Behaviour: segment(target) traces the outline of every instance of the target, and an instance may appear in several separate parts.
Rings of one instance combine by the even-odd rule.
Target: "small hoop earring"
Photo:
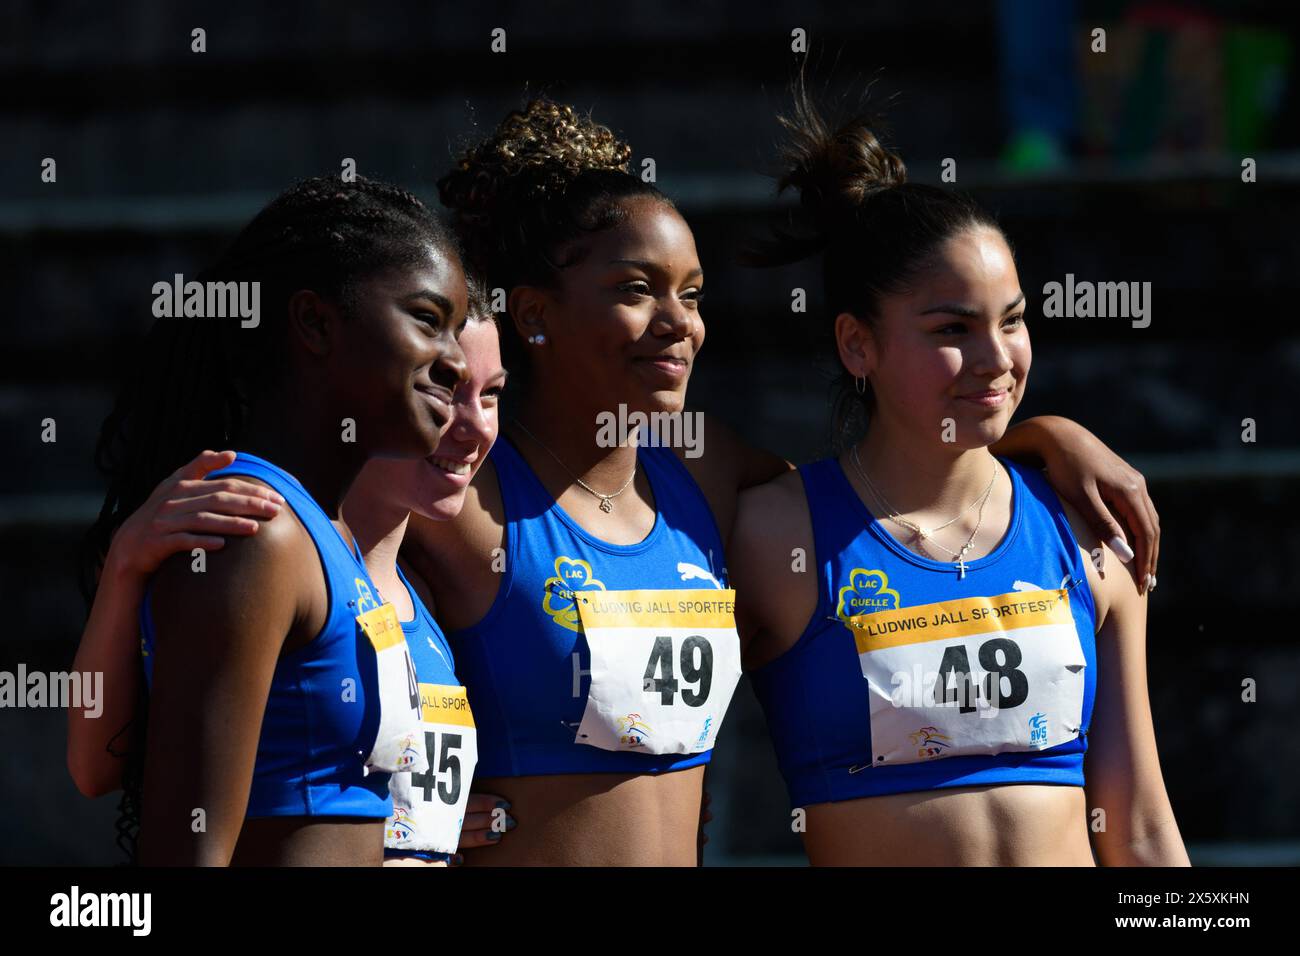
[[[855,386],[856,392],[860,395],[864,395],[866,390],[866,380],[865,376],[857,376],[855,379]]]

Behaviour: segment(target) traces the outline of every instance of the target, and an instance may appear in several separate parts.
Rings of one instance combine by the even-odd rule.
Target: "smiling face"
[[[1024,320],[1024,300],[1012,256],[1003,237],[994,229],[976,228],[957,233],[939,248],[934,265],[914,282],[912,291],[882,298],[879,317],[868,336],[844,334],[849,323],[839,323],[841,355],[852,374],[867,374],[875,396],[874,418],[898,435],[933,436],[933,442],[941,442],[944,419],[955,422],[955,442],[946,446],[961,450],[988,446],[1000,439],[1022,399],[1031,362],[1030,340]]]
[[[548,339],[542,347],[528,347],[542,386],[562,391],[577,409],[614,412],[621,403],[631,412],[681,411],[695,356],[703,344],[705,332],[700,310],[703,275],[691,230],[675,208],[650,197],[625,200],[626,219],[581,241],[585,255],[560,271],[557,289],[529,289],[512,301],[512,311],[524,337],[540,332]]]
[[[430,246],[424,259],[409,266],[385,270],[357,282],[352,289],[350,314],[336,324],[326,374],[336,384],[338,408],[356,421],[356,440],[373,456],[404,458],[428,456],[451,420],[453,392],[467,377],[465,357],[456,338],[465,321],[467,299],[464,275],[457,258]]]
[[[495,322],[490,319],[478,319],[468,323],[459,339],[467,364],[469,378],[455,389],[450,422],[433,455],[413,460],[372,459],[366,466],[352,494],[378,494],[402,509],[435,520],[447,520],[455,517],[463,506],[467,487],[485,459],[498,434],[498,403],[507,377],[501,362],[499,335]]]

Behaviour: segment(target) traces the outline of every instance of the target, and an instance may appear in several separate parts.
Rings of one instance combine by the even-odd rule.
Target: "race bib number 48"
[[[711,749],[741,673],[739,640],[734,621],[734,591],[729,589],[693,590],[646,590],[583,592],[578,599],[578,612],[590,651],[590,689],[575,741],[608,750],[650,753],[698,753]]]
[[[991,597],[976,597],[876,612],[845,619],[854,632],[861,669],[869,687],[873,766],[916,762],[952,756],[1042,750],[1074,739],[1080,733],[1086,662],[1070,610],[1067,590],[1022,591]]]

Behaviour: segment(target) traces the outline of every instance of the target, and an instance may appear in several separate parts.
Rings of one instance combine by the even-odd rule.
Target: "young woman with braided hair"
[[[408,192],[381,183],[323,178],[300,183],[273,201],[246,227],[208,279],[261,283],[261,321],[249,330],[216,319],[159,321],[149,335],[139,377],[105,424],[100,456],[113,479],[104,509],[90,537],[92,567],[108,552],[111,534],[168,472],[203,448],[232,444],[240,450],[235,461],[208,478],[244,477],[209,494],[189,486],[200,535],[183,543],[210,548],[212,533],[234,531],[240,522],[195,511],[207,505],[266,519],[256,535],[230,538],[197,569],[186,552],[173,555],[149,578],[142,617],[144,659],[150,683],[147,736],[140,720],[129,760],[143,759],[142,773],[126,775],[127,795],[139,787],[141,863],[380,863],[390,772],[426,768],[409,656],[391,604],[381,603],[338,507],[366,460],[376,457],[419,458],[432,453],[450,420],[453,391],[468,375],[457,338],[466,318],[466,286],[455,242],[429,210]],[[77,665],[96,669],[96,656],[121,653],[109,640],[96,640],[94,614]],[[104,713],[130,713],[132,704],[109,699]],[[129,562],[111,568],[113,585],[131,574]],[[215,462],[201,460],[189,477],[198,477]]]
[[[511,114],[439,182],[443,202],[452,209],[467,255],[490,287],[503,289],[517,342],[505,335],[506,350],[524,355],[513,371],[526,382],[517,413],[469,489],[466,505],[452,522],[411,521],[403,552],[428,580],[480,727],[480,784],[507,797],[525,825],[493,854],[466,853],[470,864],[695,865],[703,772],[738,673],[739,643],[729,613],[705,614],[711,638],[668,633],[673,591],[689,591],[691,606],[716,606],[708,594],[728,595],[723,555],[741,490],[771,480],[792,467],[779,457],[750,448],[713,419],[705,419],[704,455],[690,459],[679,450],[603,442],[598,423],[601,414],[678,413],[705,333],[700,308],[704,276],[689,227],[667,197],[626,170],[631,150],[607,129],[543,98]],[[1018,426],[999,447],[1007,454],[1042,455],[1056,483],[1113,537],[1119,529],[1100,501],[1116,501],[1138,533],[1142,568],[1154,561],[1154,530],[1135,474],[1085,431],[1068,422],[1035,420]],[[611,624],[599,615],[601,606],[627,612]]]
[[[470,378],[455,389],[451,420],[434,453],[425,459],[370,459],[350,488],[342,510],[376,587],[395,604],[421,687],[422,710],[431,711],[425,728],[427,747],[439,757],[427,773],[393,773],[389,785],[395,808],[385,827],[385,866],[443,865],[458,848],[496,845],[516,826],[507,803],[497,795],[470,791],[475,760],[472,711],[455,675],[453,656],[433,616],[427,585],[412,569],[399,567],[397,553],[409,513],[444,521],[460,509],[468,483],[496,439],[498,402],[507,376],[501,364],[497,324],[474,284],[470,283],[469,322],[459,338]],[[121,789],[130,740],[112,739],[113,729],[127,724],[143,683],[139,659],[138,612],[145,581],[169,555],[196,547],[219,551],[228,535],[253,535],[268,512],[279,512],[265,500],[271,489],[230,478],[203,482],[204,475],[233,463],[235,452],[204,452],[157,487],[152,497],[125,521],[113,537],[104,564],[111,586],[98,589],[78,655],[102,669],[113,697],[97,721],[74,715],[69,725],[68,767],[80,791],[93,798]]]

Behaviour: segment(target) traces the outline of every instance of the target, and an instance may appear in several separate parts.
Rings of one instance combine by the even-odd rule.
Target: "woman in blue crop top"
[[[722,720],[722,712],[701,716],[677,752],[633,752],[584,745],[584,724],[594,710],[592,653],[578,603],[601,591],[725,588],[724,556],[740,489],[769,480],[790,468],[781,458],[750,448],[707,416],[672,448],[639,448],[621,439],[609,422],[683,410],[687,383],[704,340],[702,270],[689,227],[665,195],[627,170],[631,149],[604,127],[562,105],[542,98],[511,114],[439,183],[442,200],[453,210],[466,247],[490,287],[502,289],[516,335],[502,338],[524,387],[516,412],[455,521],[412,521],[404,551],[430,585],[481,726],[481,786],[508,797],[524,826],[492,854],[466,853],[467,864],[694,865],[704,765],[710,752],[689,746]],[[1134,473],[1072,423],[1038,421],[1020,427],[1003,448],[1007,454],[1042,453],[1070,492],[1114,499],[1112,480]],[[679,700],[677,682],[702,695],[702,658],[666,650],[601,673],[645,680],[646,701]],[[639,747],[647,722],[637,706],[621,700],[617,731],[624,747]],[[1125,500],[1124,507],[1146,509],[1145,494]]]
[[[363,635],[357,616],[379,602],[338,508],[350,484],[371,456],[416,458],[430,454],[449,422],[453,390],[467,375],[457,336],[465,320],[466,286],[454,241],[415,196],[385,184],[325,177],[297,184],[265,208],[239,236],[210,279],[249,283],[257,307],[248,323],[191,317],[156,324],[142,357],[142,378],[106,426],[106,439],[126,446],[101,530],[112,528],[148,494],[157,474],[224,431],[247,459],[229,469],[280,491],[292,510],[278,509],[253,536],[234,538],[204,555],[176,554],[152,576],[145,620],[152,665],[143,771],[139,859],[146,864],[378,864],[389,810],[387,770],[423,762],[396,750],[378,757],[384,727],[419,726],[404,673],[387,671],[383,652],[397,647],[386,623]],[[402,692],[386,700],[386,673],[397,674]]]
[[[432,694],[445,698],[445,685],[457,686],[450,650],[428,611],[432,606],[426,583],[412,571],[400,572],[396,557],[408,516],[413,512],[431,520],[447,520],[460,511],[471,475],[480,467],[497,436],[497,406],[507,373],[501,366],[498,328],[482,297],[471,284],[469,322],[458,339],[466,358],[469,379],[455,390],[450,421],[433,455],[417,460],[373,459],[363,469],[344,500],[343,511],[378,592],[393,602],[407,637],[420,685],[433,684]],[[515,827],[506,802],[497,795],[469,791],[473,775],[473,747],[464,729],[449,737],[433,722],[430,729],[439,758],[425,774],[393,773],[389,781],[395,808],[385,827],[385,866],[445,865],[454,847],[440,846],[454,824],[442,815],[463,812],[460,847],[494,846]],[[234,453],[206,453],[190,463],[180,480],[164,482],[154,494],[155,501],[132,516],[110,545],[107,565],[114,569],[128,562],[150,573],[168,553],[195,545],[218,551],[225,541],[216,534],[239,536],[257,533],[268,489],[231,478],[210,483],[222,491],[204,495],[203,475],[232,464]],[[108,748],[110,733],[130,720],[139,678],[136,617],[142,589],[137,575],[114,575],[116,588],[100,590],[78,653],[104,671],[106,684],[119,691],[105,706],[100,720],[72,722],[69,731],[69,765],[79,789],[90,797],[120,789],[123,771],[120,747]],[[151,516],[168,521],[167,531],[140,524]],[[441,832],[430,835],[430,820]]]
[[[1147,694],[1144,649],[1147,581],[1105,548],[1072,507],[1062,505],[1039,472],[992,453],[1024,395],[1031,360],[1025,301],[1008,244],[995,219],[950,189],[907,183],[902,163],[857,119],[831,128],[799,89],[785,184],[796,186],[816,216],[815,236],[825,255],[826,298],[840,358],[868,420],[865,436],[837,458],[811,464],[742,495],[730,556],[748,668],[767,719],[808,856],[817,865],[1132,865],[1187,865],[1187,858],[1161,776]],[[802,258],[808,248],[783,239],[762,257],[773,265]]]

